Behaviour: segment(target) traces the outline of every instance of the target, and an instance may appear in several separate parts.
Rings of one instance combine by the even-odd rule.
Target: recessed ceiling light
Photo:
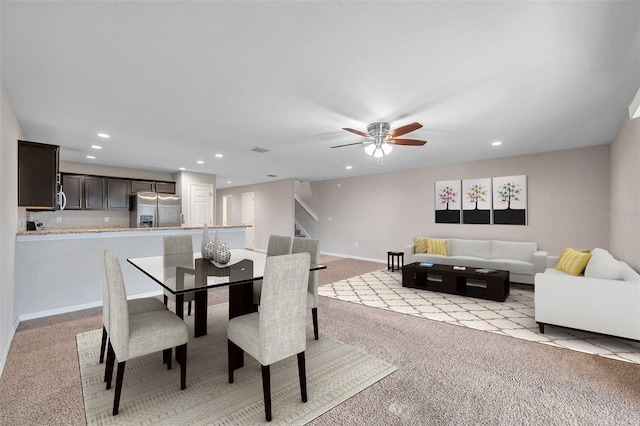
[[[348,170],[351,170],[352,168],[352,166],[346,166],[347,171]]]
[[[200,160],[198,160],[197,163],[200,164],[204,164],[204,161]]]
[[[183,171],[187,169],[183,167],[181,167],[180,166],[179,170]]]
[[[98,150],[102,149],[102,147],[97,145],[92,145],[91,148]]]
[[[215,154],[215,157],[219,158],[223,158],[223,154]]]
[[[225,182],[228,184],[233,183],[230,181]]]
[[[498,141],[494,141],[496,142],[492,142],[491,145],[493,146],[497,146],[502,145],[502,142]]]
[[[110,136],[108,134],[104,133],[98,133],[97,136],[103,138],[108,139]]]
[[[95,159],[96,157],[91,155],[87,155],[86,158],[91,159]]]

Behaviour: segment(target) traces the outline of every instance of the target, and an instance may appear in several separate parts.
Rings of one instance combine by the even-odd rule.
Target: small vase
[[[229,262],[230,260],[231,254],[229,249],[225,242],[221,242],[217,247],[215,261],[221,264],[225,264]]]
[[[207,260],[215,260],[216,254],[216,248],[214,242],[215,241],[209,241],[205,246],[205,247],[202,254],[203,258]]]
[[[206,222],[205,222],[203,226],[203,231],[201,245],[201,253],[202,257],[206,259],[205,253],[205,249],[207,245],[210,241],[208,233],[208,228]]]

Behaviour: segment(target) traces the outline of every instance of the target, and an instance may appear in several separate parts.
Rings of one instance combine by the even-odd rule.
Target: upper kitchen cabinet
[[[155,182],[155,189],[157,193],[175,194],[175,182]]]
[[[84,176],[84,209],[89,210],[105,210],[105,178],[90,176]]]
[[[83,184],[84,176],[80,175],[74,175],[62,174],[62,191],[65,195],[66,201],[65,210],[79,210],[83,208]]]
[[[58,179],[59,155],[59,146],[18,140],[18,205],[28,209],[47,210],[55,210],[57,205]]]
[[[171,194],[175,194],[175,182],[148,181],[136,180],[131,180],[131,193],[146,192],[153,192]]]
[[[155,192],[155,182],[151,181],[150,181],[131,180],[131,193],[146,192]]]
[[[125,179],[107,178],[107,210],[128,210],[130,205],[130,181]]]

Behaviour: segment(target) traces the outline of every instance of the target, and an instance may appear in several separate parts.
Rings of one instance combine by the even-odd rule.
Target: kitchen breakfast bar
[[[176,228],[68,228],[20,232],[16,236],[15,269],[15,299],[15,314],[21,320],[43,317],[102,305],[102,278],[98,258],[99,248],[104,247],[113,252],[120,260],[129,298],[160,296],[162,292],[158,285],[148,278],[141,275],[126,259],[147,256],[158,256],[163,254],[163,237],[169,235],[192,235],[194,253],[201,250],[202,228],[190,227]],[[245,248],[245,226],[209,227],[209,235],[212,240],[217,230],[220,243],[224,242],[232,249]]]

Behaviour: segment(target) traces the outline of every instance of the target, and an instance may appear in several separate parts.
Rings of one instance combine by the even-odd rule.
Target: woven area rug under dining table
[[[188,344],[187,371],[187,389],[179,390],[179,365],[173,360],[173,369],[168,371],[163,363],[161,352],[127,361],[118,416],[111,415],[116,377],[110,391],[106,389],[103,381],[104,365],[98,363],[102,330],[87,331],[76,336],[87,425],[135,424],[172,425],[238,425],[265,424],[261,369],[257,361],[245,353],[245,366],[234,373],[234,384],[228,384],[227,345],[228,303],[209,306],[207,336],[191,339]],[[313,340],[313,329],[308,326],[306,360],[308,403],[301,402],[296,356],[271,365],[271,380],[273,420],[268,424],[279,425],[302,425],[348,399],[396,370],[392,365],[321,333],[319,341]],[[193,337],[193,316],[185,318]]]

